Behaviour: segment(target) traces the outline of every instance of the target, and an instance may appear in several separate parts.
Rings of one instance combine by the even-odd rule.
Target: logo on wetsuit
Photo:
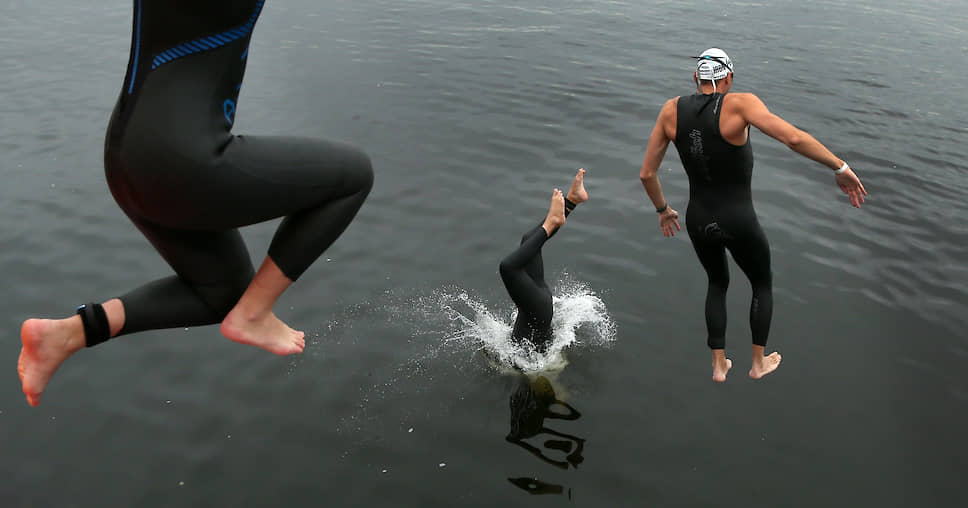
[[[234,115],[236,110],[236,106],[235,102],[231,99],[226,99],[223,103],[223,111],[226,119],[230,126],[234,123]]]
[[[693,129],[689,135],[691,142],[690,151],[694,157],[695,157],[699,160],[704,162],[704,153],[702,141],[701,131],[698,129]]]
[[[723,231],[718,222],[713,222],[708,224],[703,228],[703,232],[705,236],[709,239],[722,240],[731,240],[733,237],[724,231]]]
[[[690,151],[698,168],[701,169],[707,181],[711,181],[705,157],[702,139],[702,132],[698,129],[692,129],[689,135],[690,141],[691,139]]]
[[[236,106],[237,94],[235,99],[226,99],[223,103],[223,113],[230,127],[234,124],[234,117],[236,110]],[[241,60],[245,62],[248,52],[248,45],[241,55]],[[240,91],[242,84],[240,81],[236,89],[236,94]]]

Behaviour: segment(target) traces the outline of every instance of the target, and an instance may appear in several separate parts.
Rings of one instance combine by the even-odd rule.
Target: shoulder
[[[724,105],[735,106],[743,109],[752,107],[763,106],[764,104],[760,98],[753,93],[729,93],[725,95]]]
[[[741,117],[749,123],[756,123],[757,119],[761,120],[772,113],[769,110],[760,98],[752,93],[730,93],[726,95],[727,100],[723,104],[723,112],[728,115],[737,115]]]
[[[725,95],[725,103],[733,103],[738,104],[743,103],[747,103],[751,101],[759,100],[755,94],[746,92],[730,92]]]
[[[656,126],[664,135],[667,140],[675,140],[678,121],[677,105],[680,97],[677,96],[670,99],[665,102],[660,112]]]
[[[670,99],[665,102],[660,112],[660,118],[669,116],[676,117],[677,107],[680,97],[678,96]]]

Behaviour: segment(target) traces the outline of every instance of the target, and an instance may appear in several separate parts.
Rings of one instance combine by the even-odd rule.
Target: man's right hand
[[[864,197],[868,195],[861,182],[852,169],[848,168],[845,172],[835,176],[836,182],[842,191],[849,196],[850,201],[853,206],[859,208],[865,201]]]

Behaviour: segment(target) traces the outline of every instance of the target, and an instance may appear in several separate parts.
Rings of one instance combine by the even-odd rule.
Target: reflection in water
[[[533,495],[554,494],[562,494],[564,489],[561,485],[546,483],[536,479],[525,477],[521,477],[517,478],[507,478],[513,484]],[[569,499],[570,497],[570,488],[569,490]]]
[[[507,441],[521,447],[548,464],[567,470],[570,466],[576,468],[584,459],[582,455],[585,440],[581,438],[554,430],[545,426],[545,419],[577,420],[581,415],[577,410],[567,403],[558,399],[550,382],[543,376],[539,376],[533,381],[526,375],[520,374],[516,386],[510,397],[510,407],[511,411],[510,430],[506,437]],[[507,479],[513,484],[534,495],[547,494],[564,494],[564,486],[543,482],[535,478],[520,477]],[[540,447],[526,441],[537,438],[543,434],[545,439]],[[571,498],[571,489],[568,489],[568,497]]]

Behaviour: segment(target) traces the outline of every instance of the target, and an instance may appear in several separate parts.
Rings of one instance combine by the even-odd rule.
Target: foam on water
[[[564,274],[555,286],[553,298],[554,311],[552,342],[544,352],[538,352],[532,344],[511,341],[511,332],[516,310],[506,296],[499,305],[489,304],[486,298],[455,285],[442,287],[417,295],[401,295],[399,291],[388,291],[376,301],[356,305],[350,308],[317,334],[311,345],[313,350],[322,342],[350,345],[364,344],[367,325],[379,322],[383,333],[393,328],[410,339],[400,345],[391,362],[373,382],[360,387],[359,402],[354,411],[343,418],[339,426],[339,432],[362,432],[411,425],[416,420],[426,417],[426,413],[386,415],[378,401],[417,396],[431,390],[435,379],[465,378],[473,373],[497,372],[503,374],[523,372],[533,375],[540,372],[553,376],[562,370],[568,363],[563,351],[608,346],[615,341],[616,327],[602,299],[587,285]]]
[[[566,276],[557,285],[556,293],[553,297],[554,315],[552,323],[553,335],[552,342],[543,353],[527,342],[519,343],[511,340],[512,325],[516,316],[516,309],[506,313],[504,318],[489,309],[485,302],[457,288],[437,291],[439,311],[449,319],[454,328],[444,338],[445,342],[453,342],[482,351],[495,361],[497,369],[515,369],[527,372],[538,372],[560,370],[568,363],[562,353],[565,348],[583,346],[604,346],[614,341],[616,335],[614,322],[609,315],[602,299],[589,286]]]

